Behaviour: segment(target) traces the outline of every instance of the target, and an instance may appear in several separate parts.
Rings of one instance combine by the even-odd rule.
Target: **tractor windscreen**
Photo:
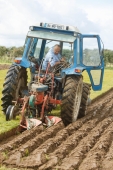
[[[74,53],[73,50],[73,42],[68,41],[70,42],[63,42],[59,40],[56,41],[56,38],[54,37],[53,36],[54,40],[47,39],[37,38],[31,37],[31,41],[29,50],[28,55],[29,56],[33,57],[38,60],[40,64],[41,64],[46,55],[49,51],[53,51],[52,50],[56,44],[60,45],[61,49],[60,51],[61,57],[63,57],[68,64],[69,67],[73,65],[73,57],[72,57]],[[75,38],[75,36],[73,40],[73,37],[71,37],[73,41]],[[62,40],[65,40],[66,41],[65,38]],[[63,36],[65,37],[65,35]]]
[[[75,41],[76,37],[77,36],[72,36],[64,34],[60,34],[52,32],[38,31],[29,31],[27,36],[30,37],[34,37],[44,39],[53,40],[66,42],[70,42],[71,43]]]

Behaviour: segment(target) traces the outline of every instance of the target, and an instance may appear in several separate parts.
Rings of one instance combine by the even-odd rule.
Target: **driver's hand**
[[[60,62],[61,60],[61,62],[65,62],[65,58],[61,58]]]

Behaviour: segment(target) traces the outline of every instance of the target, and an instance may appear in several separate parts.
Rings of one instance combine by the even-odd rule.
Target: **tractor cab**
[[[80,75],[85,70],[87,71],[90,79],[93,90],[101,90],[104,70],[103,51],[103,45],[99,35],[85,35],[81,34],[77,28],[78,27],[60,25],[56,24],[46,23],[41,23],[35,26],[30,26],[29,29],[30,29],[27,35],[25,43],[25,47],[24,52],[22,58],[20,62],[20,65],[27,68],[32,66],[31,62],[33,61],[37,62],[37,63],[39,67],[42,63],[44,58],[49,50],[55,46],[53,45],[59,44],[61,47],[61,56],[64,57],[68,64],[68,67],[65,68],[61,70],[61,76],[64,77],[67,75],[77,74]],[[16,63],[17,63],[19,59],[15,59]]]

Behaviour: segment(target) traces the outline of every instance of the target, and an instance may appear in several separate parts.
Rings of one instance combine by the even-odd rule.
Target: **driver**
[[[53,47],[52,47],[46,55],[42,65],[42,70],[44,70],[45,71],[48,65],[49,62],[50,64],[51,68],[52,67],[57,65],[61,63],[61,61],[64,61],[63,57],[62,59],[60,53],[61,49],[60,45],[57,44]]]

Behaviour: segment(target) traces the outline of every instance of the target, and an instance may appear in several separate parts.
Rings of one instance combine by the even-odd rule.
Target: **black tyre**
[[[80,107],[78,118],[81,118],[85,116],[86,114],[88,103],[89,98],[90,94],[90,89],[91,85],[86,83],[83,83],[83,89],[81,102]]]
[[[67,77],[64,89],[62,98],[61,111],[61,117],[65,126],[66,126],[71,123],[77,120],[77,119],[79,112],[80,105],[81,101],[82,91],[83,85],[82,76],[70,76],[68,77]]]
[[[14,105],[9,105],[6,111],[6,121],[8,121],[14,119]]]
[[[12,101],[18,99],[18,97],[22,95],[22,91],[23,89],[27,89],[27,73],[26,69],[20,66],[11,65],[11,66],[8,71],[3,85],[3,92],[2,90],[3,97],[1,98],[2,102],[2,111],[6,114],[7,107],[10,105],[12,105]]]

